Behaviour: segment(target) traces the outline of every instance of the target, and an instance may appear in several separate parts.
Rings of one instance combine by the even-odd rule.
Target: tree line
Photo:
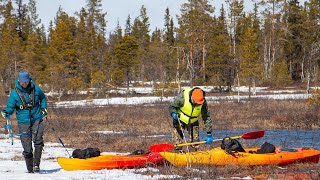
[[[244,8],[244,0],[226,0],[220,9],[216,10],[209,0],[189,0],[181,6],[181,14],[176,15],[178,24],[174,24],[173,18],[168,7],[164,13],[164,28],[150,30],[150,23],[146,8],[141,5],[140,14],[132,19],[129,13],[123,30],[120,24],[110,33],[106,34],[107,20],[107,13],[102,10],[102,0],[86,0],[86,6],[82,8],[72,16],[68,14],[60,7],[57,11],[56,15],[46,30],[37,13],[36,0],[30,0],[26,3],[22,0],[0,0],[0,73],[4,91],[9,91],[20,69],[28,69],[38,84],[44,85],[51,90],[62,92],[84,90],[90,88],[97,88],[102,90],[111,87],[128,87],[135,82],[161,82],[162,87],[174,84],[180,87],[182,82],[188,82],[189,86],[202,85],[212,85],[220,87],[228,87],[244,85],[251,87],[263,84],[275,86],[282,86],[297,82],[305,82],[309,88],[311,83],[317,83],[319,75],[320,53],[320,0],[308,0],[301,4],[298,0],[262,0],[254,4],[253,10],[246,12]]]

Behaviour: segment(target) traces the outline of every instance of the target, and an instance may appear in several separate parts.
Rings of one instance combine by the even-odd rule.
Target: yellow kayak
[[[163,157],[174,166],[186,166],[194,164],[213,165],[232,165],[230,164],[239,165],[285,165],[297,162],[311,162],[315,163],[319,162],[320,155],[320,151],[310,148],[294,148],[290,149],[286,148],[276,148],[275,153],[260,154],[250,153],[248,152],[255,152],[260,148],[248,148],[244,150],[247,152],[238,152],[233,155],[235,156],[229,154],[224,150],[220,148],[215,148],[211,150],[187,153],[159,152]]]

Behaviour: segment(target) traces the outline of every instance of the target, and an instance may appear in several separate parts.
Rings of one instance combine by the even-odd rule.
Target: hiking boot
[[[33,158],[25,158],[26,165],[27,167],[28,173],[34,173],[33,168]]]
[[[36,164],[33,168],[33,172],[35,173],[39,173],[40,171],[39,165],[38,167]]]
[[[33,157],[35,158],[33,159],[34,165],[32,166],[38,166],[39,168],[41,159],[42,151],[43,147],[41,146],[35,146],[34,155]]]
[[[33,159],[34,163],[33,166],[33,170],[35,173],[39,173],[40,169],[40,164],[41,158],[43,147],[41,146],[35,146],[34,155],[34,161]]]

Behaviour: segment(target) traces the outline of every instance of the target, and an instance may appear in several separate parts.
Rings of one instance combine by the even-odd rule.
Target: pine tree
[[[140,63],[138,58],[137,60],[138,50],[138,44],[135,38],[131,36],[127,35],[124,36],[124,37],[120,39],[118,44],[116,44],[114,52],[115,54],[115,58],[112,64],[113,64],[112,75],[112,81],[114,85],[118,86],[125,82],[128,89],[130,80],[131,80],[132,74],[136,66]]]
[[[76,26],[74,18],[70,17],[61,9],[59,9],[57,15],[55,19],[56,20],[55,24],[56,24],[55,28],[50,36],[51,38],[49,43],[48,52],[50,60],[49,64],[50,78],[50,84],[53,85],[51,89],[60,90],[65,93],[69,89],[76,89],[78,88],[73,86],[75,77],[78,77],[78,73],[77,75],[79,65],[76,57],[75,34],[74,30]]]
[[[27,16],[28,10],[26,4],[23,4],[23,0],[15,0],[17,7],[17,13],[16,17],[18,17],[14,20],[16,20],[15,25],[16,23],[16,28],[15,28],[19,34],[19,37],[24,41],[26,41],[28,35],[31,29],[30,25],[30,21],[28,17]]]
[[[208,52],[207,68],[206,72],[207,81],[209,84],[213,84],[220,87],[222,90],[222,86],[226,86],[230,89],[233,82],[232,81],[230,73],[231,71],[231,67],[232,57],[230,53],[230,49],[231,45],[229,41],[230,37],[228,33],[227,25],[224,7],[220,8],[220,16],[217,18],[215,18],[212,30],[212,35],[210,39],[210,44]]]
[[[286,29],[286,19],[286,12],[283,13],[284,20],[282,26],[280,21],[281,11],[281,7],[283,7],[285,12],[286,6],[286,0],[262,0],[258,3],[264,10],[262,13],[264,17],[265,21],[264,23],[264,27],[262,27],[264,36],[263,39],[261,38],[263,45],[264,72],[264,77],[266,80],[270,79],[272,69],[274,64],[279,62],[282,58],[282,51],[281,47],[283,42],[279,41],[279,39],[284,39],[283,34],[281,34],[281,29]]]
[[[140,9],[140,15],[136,18],[135,19],[132,28],[132,36],[137,40],[139,47],[138,58],[141,63],[139,68],[140,70],[140,79],[143,83],[144,80],[150,78],[146,76],[146,71],[149,71],[145,68],[148,68],[144,65],[147,64],[148,58],[147,58],[149,50],[150,41],[150,37],[149,32],[150,32],[149,25],[150,27],[149,18],[147,15],[146,9],[143,5]]]
[[[48,72],[47,73],[48,60],[46,56],[46,44],[43,43],[45,42],[43,39],[42,33],[39,28],[38,31],[30,34],[26,43],[26,46],[23,58],[26,61],[25,66],[33,76],[37,83],[42,84],[46,83],[46,79]]]
[[[86,0],[86,4],[88,15],[89,26],[93,25],[95,30],[99,31],[96,33],[102,33],[104,37],[105,34],[106,28],[106,22],[105,17],[107,13],[103,12],[102,11],[102,0]]]
[[[231,52],[233,57],[230,75],[231,75],[231,78],[233,81],[236,80],[237,74],[238,74],[239,58],[238,48],[239,44],[239,33],[238,31],[240,27],[241,29],[239,22],[240,23],[243,16],[244,5],[244,1],[242,0],[226,0],[226,2],[229,6],[229,12],[230,24],[229,29],[230,27],[231,43]]]
[[[93,79],[93,75],[95,74],[101,74],[100,68],[105,64],[105,44],[106,40],[105,37],[106,23],[105,19],[106,13],[102,12],[102,1],[100,0],[87,0],[87,6],[86,4],[88,15],[86,21],[87,31],[87,35],[89,42],[87,42],[87,48],[89,48],[89,59],[87,59],[89,64],[90,64],[89,72],[90,76],[90,87],[97,87],[95,86],[101,87],[102,85],[101,83],[97,83],[98,81],[97,79]],[[94,77],[98,77],[99,76],[95,75]]]
[[[169,8],[166,8],[165,13],[164,21],[165,19],[164,28],[165,28],[164,31],[164,40],[167,44],[169,46],[173,46],[175,41],[174,36],[174,27],[173,20],[170,15]]]
[[[155,82],[159,81],[164,79],[163,74],[164,71],[165,73],[164,64],[164,44],[161,39],[161,36],[162,34],[160,30],[156,29],[152,34],[150,46],[148,54],[148,61],[146,65],[148,67],[146,73],[150,79],[150,80],[154,82],[153,85],[155,85]]]
[[[244,19],[244,28],[242,33],[240,37],[240,66],[239,73],[240,81],[242,81],[247,85],[249,86],[249,98],[251,95],[251,87],[255,87],[255,85],[257,81],[261,76],[262,68],[263,67],[258,55],[257,35],[254,31],[253,24],[252,15],[250,15]]]
[[[124,34],[127,35],[131,35],[132,30],[131,19],[130,15],[128,15],[126,22]]]
[[[288,29],[289,35],[287,38],[287,42],[288,40],[286,51],[286,55],[288,62],[289,65],[290,63],[289,71],[290,69],[290,74],[293,80],[297,80],[301,79],[301,75],[302,69],[300,61],[302,58],[302,46],[301,42],[302,40],[301,31],[303,28],[303,18],[301,12],[302,10],[297,0],[292,0],[289,2],[288,23]]]
[[[319,52],[320,44],[320,39],[319,41],[320,33],[320,26],[319,22],[320,12],[320,1],[316,0],[311,0],[307,3],[305,3],[305,7],[302,13],[303,17],[301,33],[302,39],[302,52],[304,57],[302,67],[302,74],[303,80],[307,79],[307,92],[311,91],[310,90],[311,82],[318,82],[319,67],[320,57],[320,50]]]
[[[288,72],[288,68],[287,64],[285,60],[283,60],[279,63],[277,63],[275,64],[273,69],[272,70],[270,81],[270,84],[275,86],[278,87],[290,85],[292,83],[290,75]]]
[[[0,74],[3,81],[4,91],[8,92],[15,79],[17,74],[20,69],[22,64],[21,61],[22,51],[23,49],[21,40],[17,31],[16,30],[16,18],[13,13],[13,7],[11,1],[8,1],[4,7],[3,16],[3,23],[1,28],[0,45],[0,61],[2,64],[0,67]]]
[[[90,32],[87,23],[88,16],[88,12],[83,8],[82,8],[78,15],[79,20],[77,24],[77,31],[75,37],[76,57],[79,61],[79,65],[78,69],[79,69],[78,75],[81,79],[80,81],[83,86],[87,88],[91,87],[91,78],[92,72],[91,74],[92,65],[90,60],[91,56],[92,47],[91,43]]]
[[[39,19],[39,15],[37,14],[36,1],[34,0],[29,0],[28,7],[28,11],[30,15],[31,27],[32,30],[34,30],[38,28],[39,28],[40,23],[41,25],[41,20]]]
[[[162,57],[159,61],[161,62],[162,72],[161,78],[163,83],[168,82],[169,82],[175,79],[176,72],[176,68],[177,60],[176,62],[177,56],[177,55],[175,47],[175,43],[174,24],[173,20],[171,17],[170,13],[169,8],[166,8],[165,13],[164,19],[164,23],[163,38],[162,36],[163,41],[162,54],[163,52]],[[155,45],[155,42],[154,41],[151,43]]]
[[[188,0],[188,2],[183,4],[181,10],[182,13],[178,20],[180,27],[178,30],[178,37],[179,41],[185,45],[188,49],[188,66],[189,72],[190,86],[193,86],[194,82],[193,82],[197,77],[199,81],[205,77],[205,66],[206,54],[208,42],[208,35],[210,31],[210,24],[212,24],[212,19],[211,15],[214,11],[213,6],[209,4],[208,0]]]

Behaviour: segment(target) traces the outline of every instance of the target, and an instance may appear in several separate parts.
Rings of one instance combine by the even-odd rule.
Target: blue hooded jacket
[[[29,84],[27,88],[23,88],[20,84],[18,80],[15,81],[16,88],[20,90],[22,95],[23,95],[26,102],[26,103],[30,103],[32,100],[30,97],[32,88],[34,88],[35,97],[34,98],[35,105],[31,108],[30,112],[29,109],[21,109],[20,106],[23,105],[22,101],[19,96],[17,91],[14,89],[12,90],[8,99],[7,104],[6,110],[10,116],[11,115],[13,114],[14,110],[16,110],[16,116],[19,124],[30,124],[30,122],[34,123],[37,120],[39,120],[43,118],[42,114],[41,113],[41,108],[47,108],[47,102],[46,97],[43,91],[39,86],[34,84],[33,80],[31,79]]]

